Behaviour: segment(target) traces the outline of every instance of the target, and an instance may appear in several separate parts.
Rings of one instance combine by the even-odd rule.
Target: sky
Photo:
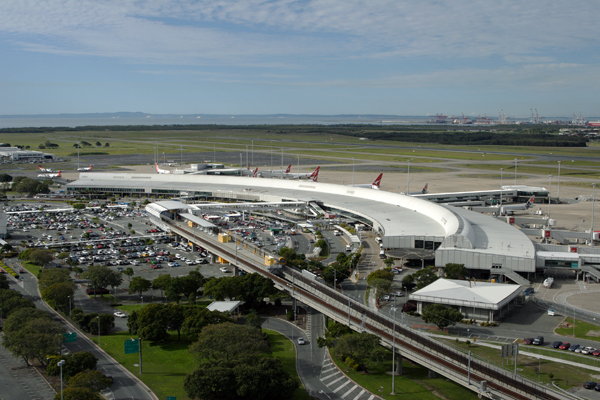
[[[237,0],[196,1],[190,0],[1,0],[0,5],[0,115],[141,111],[147,113],[190,114],[360,114],[429,115],[436,114],[497,117],[501,109],[508,117],[528,117],[536,108],[540,116],[600,116],[598,97],[600,86],[600,2],[596,0],[549,1],[531,0],[451,0]]]

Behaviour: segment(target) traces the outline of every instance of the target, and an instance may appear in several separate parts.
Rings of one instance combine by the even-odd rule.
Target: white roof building
[[[237,314],[239,310],[238,310],[241,303],[240,301],[216,301],[207,306],[208,311],[217,311],[230,314]]]
[[[473,319],[491,321],[502,315],[504,310],[512,304],[522,291],[522,285],[492,283],[488,282],[479,282],[463,280],[439,279],[431,284],[411,294],[408,298],[417,302],[417,311],[421,314],[426,304],[440,304],[459,309],[467,319]]]

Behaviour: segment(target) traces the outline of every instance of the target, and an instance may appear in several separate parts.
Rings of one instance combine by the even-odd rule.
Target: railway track
[[[546,389],[524,378],[517,377],[506,371],[480,361],[471,359],[469,372],[469,359],[467,355],[396,323],[395,330],[395,345],[403,349],[402,355],[419,363],[419,356],[441,367],[454,378],[458,376],[465,387],[469,376],[475,382],[486,381],[489,388],[509,399],[526,400],[562,400],[570,398],[552,390]],[[262,266],[257,266],[254,262],[248,261],[238,254],[237,263],[245,269],[256,272],[271,279],[281,287],[290,288],[293,284],[296,297],[303,297],[320,306],[322,311],[327,310],[368,330],[391,343],[394,324],[392,320],[372,311],[360,303],[352,302],[351,307],[357,312],[363,315],[362,319],[352,315],[348,308],[337,306],[333,303],[346,304],[349,299],[327,286],[306,277],[290,267],[282,267],[283,272],[293,279],[278,276],[268,271]],[[236,256],[234,252],[190,231],[186,227],[176,222],[167,221],[176,233],[196,242],[201,246],[216,249],[216,253],[227,259],[233,260]],[[305,286],[318,291],[329,299],[327,301],[306,289]],[[386,331],[375,324],[385,327]],[[471,389],[478,388],[475,384]]]

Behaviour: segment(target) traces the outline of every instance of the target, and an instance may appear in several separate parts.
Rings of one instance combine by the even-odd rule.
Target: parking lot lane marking
[[[321,380],[322,381],[326,380],[332,377],[337,375],[337,372],[334,373],[326,376],[327,377],[322,377]]]

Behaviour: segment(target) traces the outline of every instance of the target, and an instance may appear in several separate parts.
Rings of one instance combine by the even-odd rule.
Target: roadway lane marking
[[[373,400],[375,397],[376,396],[372,394],[369,398],[368,400]]]
[[[346,378],[346,376],[342,374],[342,376],[341,376],[335,380],[329,383],[328,386],[331,385],[335,384],[336,383],[345,378]]]
[[[345,399],[351,392],[355,390],[358,386],[355,384],[352,388],[345,393],[346,394],[341,395],[341,397]]]
[[[361,389],[363,390],[359,392],[359,394],[352,400],[357,400],[365,393],[365,389]]]
[[[332,374],[322,378],[321,377],[321,381],[323,381],[337,375],[338,373],[336,372]]]
[[[332,391],[335,393],[340,390],[346,386],[351,383],[353,383],[349,378],[347,381],[340,386],[334,390]]]

